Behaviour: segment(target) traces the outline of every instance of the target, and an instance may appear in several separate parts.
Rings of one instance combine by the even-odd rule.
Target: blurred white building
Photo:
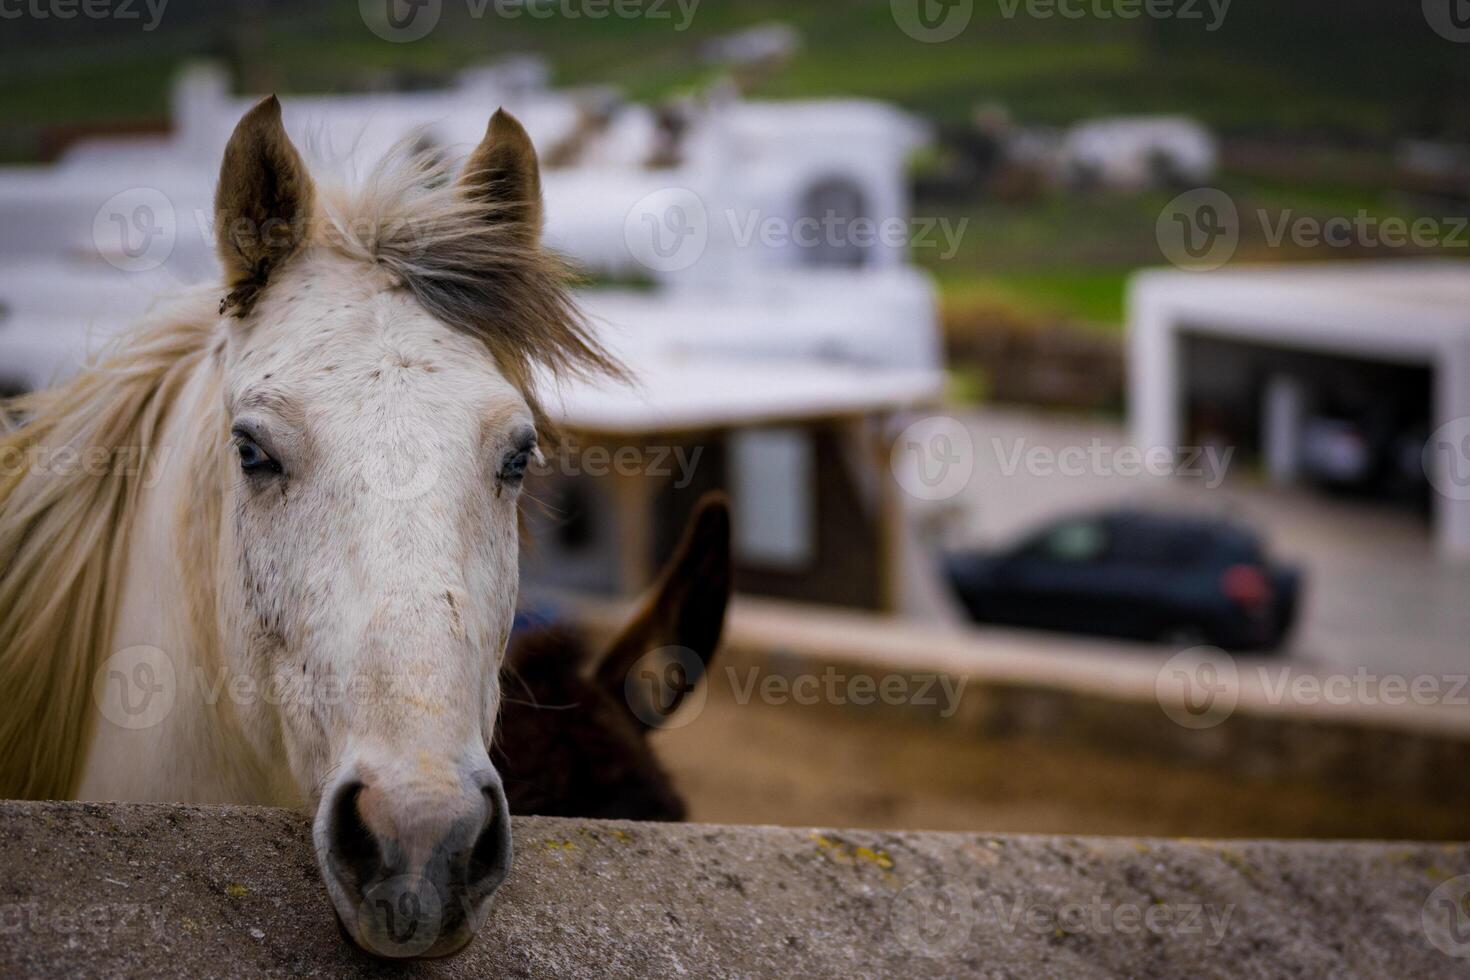
[[[875,473],[871,426],[942,391],[942,358],[933,285],[908,262],[907,158],[929,135],[915,119],[885,104],[850,99],[761,104],[719,87],[699,99],[662,107],[625,103],[609,90],[552,91],[542,61],[520,58],[462,72],[454,87],[438,91],[288,97],[282,102],[287,129],[309,160],[363,168],[405,138],[453,157],[467,154],[482,138],[490,114],[501,105],[523,122],[542,156],[548,239],[601,281],[579,297],[608,344],[644,382],[639,390],[614,392],[573,385],[560,401],[563,425],[587,438],[664,444],[695,434],[725,460],[717,480],[736,496],[738,554],[767,565],[768,592],[828,579],[828,587],[803,594],[899,605],[901,539],[886,474]],[[215,276],[211,204],[221,155],[237,120],[260,96],[235,96],[221,70],[203,65],[183,71],[174,86],[171,132],[154,138],[98,139],[75,145],[54,166],[0,169],[0,385],[39,387],[72,370],[99,340],[136,319],[159,292]],[[649,566],[647,549],[670,515],[652,489],[623,482],[615,492],[585,487],[607,499],[582,509],[602,514],[575,556],[552,540],[543,551],[556,569],[590,568],[575,584],[633,588]]]
[[[1313,483],[1383,499],[1423,500],[1430,508],[1438,554],[1451,561],[1470,561],[1470,272],[1460,261],[1412,260],[1233,267],[1204,275],[1177,269],[1150,269],[1135,274],[1129,287],[1129,420],[1135,445],[1181,454],[1216,440],[1259,458],[1269,479],[1278,484]]]
[[[628,293],[606,289],[588,297],[589,305],[612,321],[613,343],[708,345],[721,350],[917,368],[937,368],[941,357],[931,283],[907,264],[905,160],[927,136],[917,121],[883,104],[861,101],[755,103],[720,91],[685,108],[674,165],[649,165],[661,138],[659,110],[641,104],[616,104],[601,127],[579,147],[573,163],[544,171],[548,239],[601,279],[652,278],[659,288]],[[0,301],[10,320],[0,337],[0,370],[39,385],[65,366],[74,347],[60,320],[109,332],[136,315],[141,299],[172,283],[194,283],[213,275],[212,194],[221,152],[236,122],[259,96],[234,96],[219,69],[198,66],[180,74],[173,96],[173,131],[158,138],[108,138],[76,144],[55,166],[0,169]],[[575,134],[595,93],[548,90],[544,64],[521,58],[461,73],[457,87],[439,91],[291,97],[283,101],[287,128],[309,158],[361,166],[408,137],[462,155],[480,141],[490,112],[503,105],[524,123],[543,156]],[[638,245],[670,218],[657,208],[666,199],[683,208],[697,236],[672,262]],[[53,339],[57,358],[42,356]]]

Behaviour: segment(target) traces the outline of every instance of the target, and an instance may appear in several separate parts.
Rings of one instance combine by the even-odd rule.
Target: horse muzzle
[[[360,767],[340,778],[322,799],[315,822],[314,837],[321,871],[344,931],[365,951],[386,958],[429,958],[452,955],[465,947],[486,919],[493,894],[506,877],[512,860],[509,810],[499,775],[487,766],[457,777],[457,792],[427,791],[422,784],[396,786]]]

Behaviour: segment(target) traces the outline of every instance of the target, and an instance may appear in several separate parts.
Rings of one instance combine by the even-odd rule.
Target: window
[[[1104,525],[1095,521],[1074,521],[1057,526],[1044,534],[1023,552],[1025,557],[1057,562],[1076,563],[1099,561],[1107,551],[1108,537]]]
[[[819,180],[806,190],[801,203],[801,215],[808,222],[816,221],[815,229],[797,237],[802,264],[811,266],[857,268],[869,264],[870,258],[871,229],[861,227],[870,220],[866,199],[860,187],[850,179],[836,177]]]

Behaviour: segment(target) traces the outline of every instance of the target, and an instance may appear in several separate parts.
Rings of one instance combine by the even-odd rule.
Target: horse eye
[[[530,461],[531,453],[530,449],[522,449],[509,451],[503,458],[497,476],[500,481],[516,483],[522,481]]]
[[[257,444],[244,433],[236,432],[234,436],[242,470],[247,473],[281,473],[281,466]]]

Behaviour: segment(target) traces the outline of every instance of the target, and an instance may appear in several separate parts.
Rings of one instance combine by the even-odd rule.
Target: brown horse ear
[[[314,185],[300,156],[284,130],[279,100],[273,95],[254,106],[237,125],[225,149],[215,199],[215,233],[217,248],[230,291],[221,305],[221,313],[246,314],[273,271],[298,249],[306,236],[314,199]]]
[[[732,579],[729,502],[724,494],[712,491],[701,498],[675,553],[642,600],[635,615],[599,661],[595,675],[597,683],[616,700],[625,703],[625,681],[630,670],[647,653],[665,647],[681,647],[693,652],[707,669],[720,642]],[[665,717],[676,709],[678,703],[659,706]],[[629,705],[630,712],[643,724],[646,714]],[[670,693],[680,699],[687,691],[682,690]]]
[[[531,139],[521,124],[503,109],[498,109],[490,119],[486,134],[466,163],[459,185],[466,196],[485,205],[487,220],[524,236],[527,242],[533,244],[539,240],[542,226],[542,196],[538,161]]]

